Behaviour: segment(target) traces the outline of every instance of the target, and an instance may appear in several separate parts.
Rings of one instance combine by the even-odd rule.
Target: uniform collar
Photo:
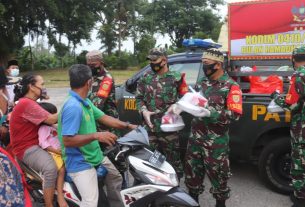
[[[70,90],[69,93],[69,95],[75,98],[85,106],[88,107],[89,105],[87,97],[86,99],[84,99],[80,96],[79,95],[78,93],[77,93],[72,90]]]

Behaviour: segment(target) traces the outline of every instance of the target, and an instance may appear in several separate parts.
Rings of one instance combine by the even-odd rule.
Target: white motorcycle
[[[120,172],[124,172],[124,176],[126,183],[126,188],[121,191],[121,197],[125,207],[155,207],[164,206],[195,207],[200,205],[189,195],[185,191],[179,187],[179,182],[175,171],[171,165],[165,161],[165,157],[161,153],[148,150],[149,142],[147,131],[143,127],[139,127],[117,140],[117,144],[105,151],[105,155],[114,159],[114,163]],[[27,182],[30,188],[29,190],[31,195],[35,202],[43,203],[42,179],[41,175],[21,162],[19,163],[25,174]],[[80,205],[81,197],[75,185],[71,180],[67,179],[64,185],[64,195],[67,202],[70,207],[76,207]],[[103,189],[103,179],[105,175],[105,168],[101,166],[96,170],[99,178],[99,198],[98,207],[110,207],[110,205]],[[128,172],[133,176],[134,183],[130,187]],[[56,198],[54,202],[56,205]]]
[[[121,191],[121,197],[125,207],[164,206],[183,206],[188,207],[199,206],[199,204],[179,186],[179,182],[175,171],[169,163],[165,161],[165,157],[157,151],[153,152],[147,149],[149,142],[147,131],[143,127],[139,127],[117,140],[118,144],[105,152],[110,158],[113,153],[115,161],[120,160],[126,163],[125,168],[125,178],[127,187]],[[133,177],[134,181],[131,187],[129,183],[128,171]]]

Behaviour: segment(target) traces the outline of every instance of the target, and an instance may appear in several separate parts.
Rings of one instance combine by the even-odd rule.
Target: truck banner
[[[305,45],[305,0],[262,0],[260,1],[256,1],[233,3],[229,4],[228,8],[229,46],[229,50],[231,59],[267,59],[290,58],[294,48],[301,45]]]

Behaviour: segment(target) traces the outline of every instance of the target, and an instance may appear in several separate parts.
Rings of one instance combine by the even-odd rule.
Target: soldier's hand
[[[153,112],[146,110],[144,111],[143,112],[143,117],[145,121],[150,128],[153,128],[153,124],[152,124],[150,119],[151,115],[157,114],[155,113],[157,112]]]
[[[202,112],[195,114],[194,115],[194,116],[199,117],[210,117],[211,113],[207,108],[203,108],[202,106],[201,111]]]
[[[168,109],[166,113],[170,113],[174,114],[179,115],[182,111],[177,104],[172,104]]]
[[[96,132],[95,135],[95,137],[98,141],[106,144],[112,146],[115,142],[117,138],[117,136],[116,135],[110,132]]]

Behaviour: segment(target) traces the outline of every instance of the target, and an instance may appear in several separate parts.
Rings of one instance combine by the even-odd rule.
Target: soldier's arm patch
[[[182,96],[186,93],[188,92],[188,88],[187,84],[185,80],[185,73],[182,73],[181,75],[181,79],[179,88],[178,91],[179,89],[179,94]]]
[[[228,110],[230,110],[239,114],[242,114],[242,93],[238,85],[232,85],[231,88],[227,98],[227,106]]]
[[[107,98],[109,95],[110,94],[113,82],[111,77],[107,77],[107,75],[100,84],[100,85],[99,89],[97,93],[98,97],[103,98]]]

